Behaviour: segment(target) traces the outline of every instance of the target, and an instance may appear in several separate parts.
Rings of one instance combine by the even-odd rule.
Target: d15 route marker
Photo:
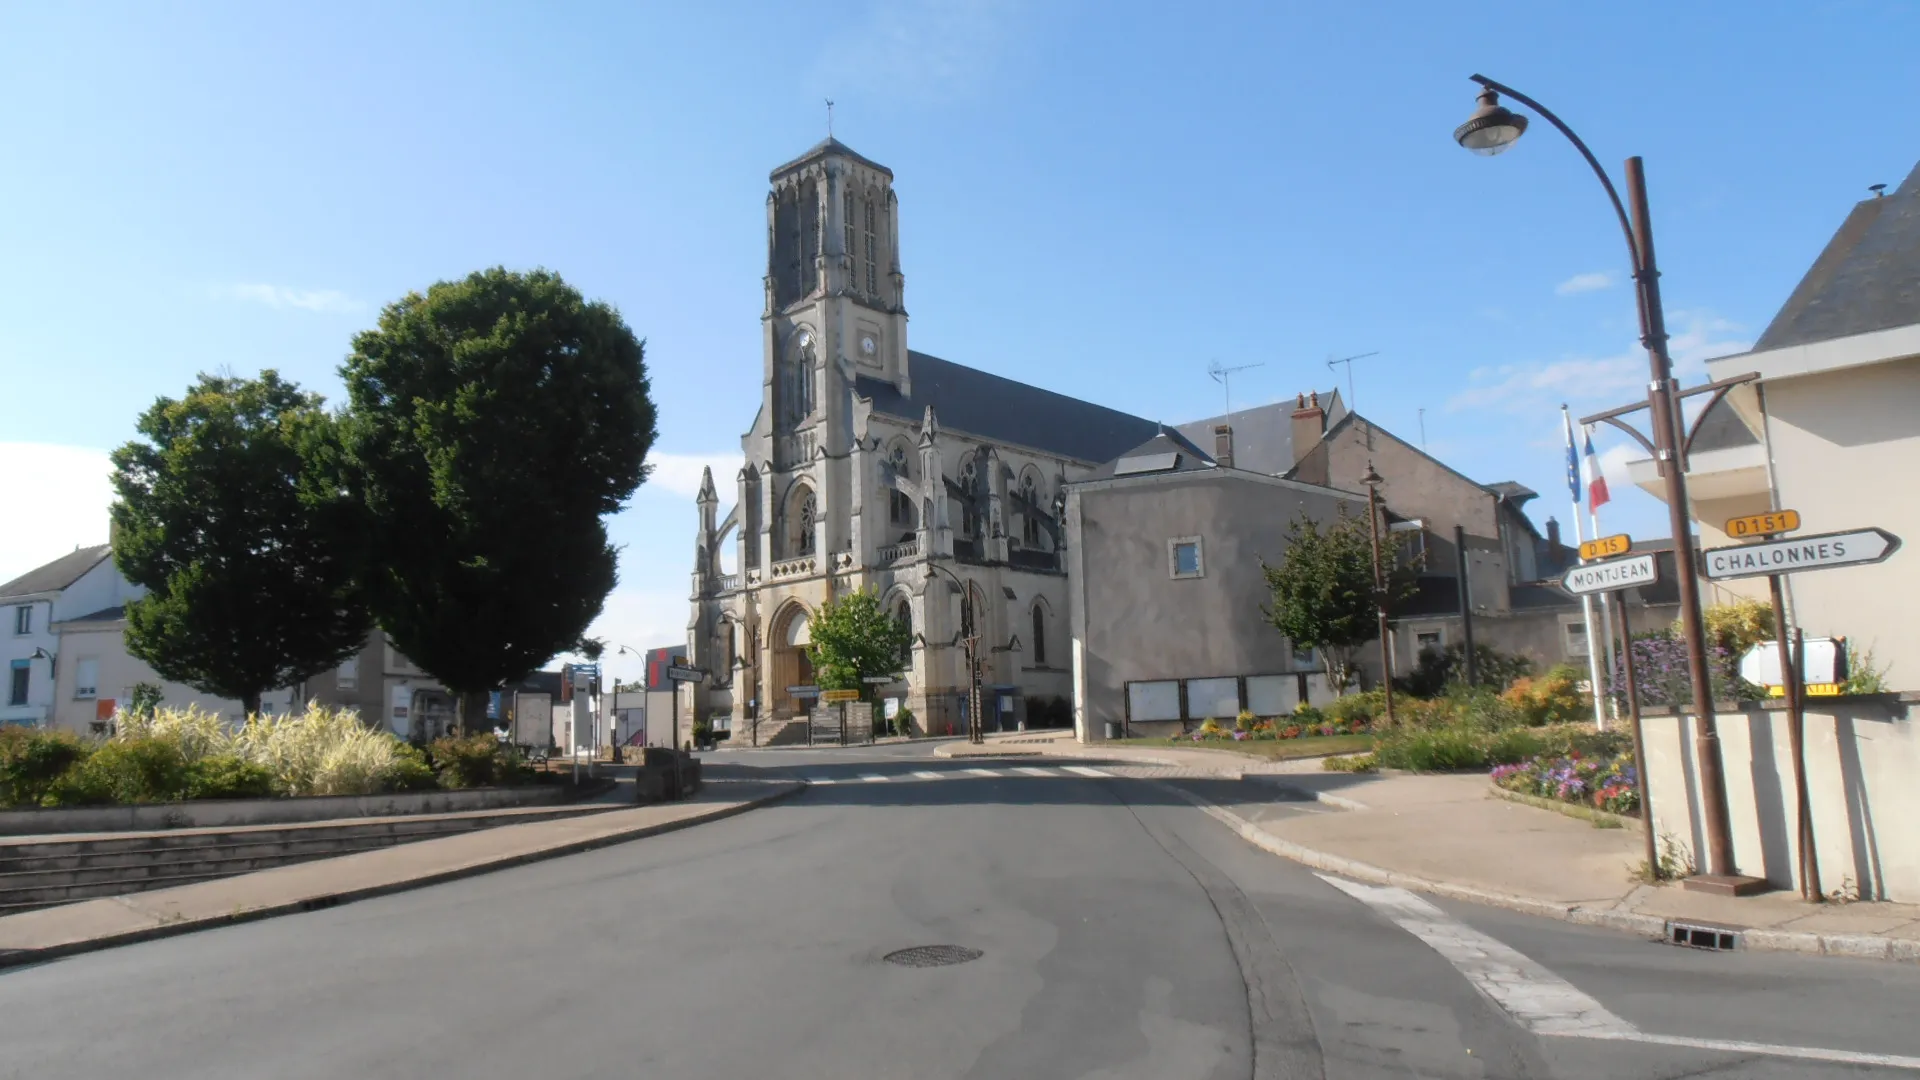
[[[1626,554],[1631,549],[1631,540],[1629,534],[1617,534],[1606,537],[1599,538],[1581,543],[1578,556],[1584,561]]]
[[[1877,563],[1891,556],[1901,545],[1900,539],[1882,529],[1872,528],[1712,549],[1703,552],[1704,572],[1709,579],[1724,580]]]
[[[1797,531],[1801,525],[1801,518],[1797,510],[1785,509],[1772,512],[1738,517],[1726,520],[1724,532],[1730,537],[1738,539]]]
[[[1659,578],[1655,553],[1646,553],[1640,555],[1594,563],[1572,568],[1564,575],[1561,584],[1567,592],[1578,595],[1606,592],[1653,583]]]

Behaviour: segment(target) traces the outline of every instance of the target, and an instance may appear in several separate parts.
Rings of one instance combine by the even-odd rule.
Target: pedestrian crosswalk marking
[[[971,768],[966,770],[966,772],[973,775],[990,778],[999,775],[996,771],[982,768]]]
[[[885,776],[876,774],[864,774],[859,778],[866,782],[886,782],[890,779]]]
[[[965,778],[1010,779],[1024,777],[1055,778],[1090,778],[1109,779],[1123,776],[1185,774],[1191,770],[1143,769],[1123,767],[1117,771],[1110,766],[1104,769],[1081,765],[1033,766],[1003,765],[997,768],[974,767],[933,770],[927,769],[885,774],[875,773],[862,773],[849,776],[808,776],[804,778],[807,784],[824,786],[853,783],[918,782]],[[1214,775],[1210,773],[1194,773],[1194,775]]]
[[[920,779],[937,780],[942,778],[942,774],[932,771],[923,771],[915,771],[912,775]]]
[[[1060,775],[1057,773],[1044,768],[1030,767],[1016,767],[1013,771],[1029,776],[1050,777]]]
[[[1114,775],[1096,768],[1081,766],[1061,766],[1065,771],[1087,777],[1108,778]]]

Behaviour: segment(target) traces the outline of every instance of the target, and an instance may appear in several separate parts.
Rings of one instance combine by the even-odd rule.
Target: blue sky
[[[612,527],[626,551],[599,633],[640,648],[683,637],[699,466],[712,461],[725,491],[757,395],[766,172],[822,137],[829,96],[842,140],[896,170],[913,347],[1168,422],[1214,414],[1222,401],[1207,364],[1265,364],[1235,378],[1235,404],[1255,404],[1334,383],[1327,358],[1378,351],[1355,370],[1360,411],[1414,441],[1424,413],[1428,449],[1480,481],[1518,480],[1541,492],[1535,516],[1566,515],[1557,405],[1596,410],[1644,392],[1623,243],[1599,188],[1573,150],[1544,124],[1495,160],[1463,153],[1449,134],[1472,110],[1474,71],[1516,86],[1559,111],[1612,170],[1630,153],[1646,157],[1675,351],[1693,382],[1705,357],[1744,350],[1869,183],[1897,184],[1920,157],[1919,6],[1904,2],[1596,5],[1240,4],[858,1],[842,4],[16,4],[0,9],[0,495],[14,514],[0,543],[0,579],[105,534],[104,456],[157,394],[177,394],[200,370],[275,368],[336,400],[347,339],[401,293],[487,265],[546,266],[620,309],[647,344],[661,430],[656,476]],[[1618,481],[1605,525],[1664,536],[1661,506]]]

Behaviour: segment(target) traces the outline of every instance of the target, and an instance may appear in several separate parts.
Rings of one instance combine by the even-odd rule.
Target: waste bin
[[[1117,741],[1121,739],[1120,724],[1115,721],[1106,721],[1104,724],[1105,734],[1105,738],[1110,741]]]

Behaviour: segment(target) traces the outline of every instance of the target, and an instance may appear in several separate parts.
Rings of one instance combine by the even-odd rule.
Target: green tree
[[[912,637],[908,627],[883,610],[876,590],[864,589],[828,602],[809,620],[810,645],[808,650],[817,685],[826,690],[861,690],[865,698],[871,696],[865,677],[897,674]]]
[[[149,592],[128,606],[127,648],[165,678],[243,702],[249,713],[257,711],[262,693],[300,681],[337,664],[363,646],[371,623],[357,583],[357,513],[339,478],[338,425],[323,409],[323,400],[268,370],[255,379],[203,375],[181,400],[161,398],[138,420],[142,437],[114,451],[113,554],[123,575]]]
[[[646,457],[656,437],[656,416],[644,363],[644,348],[613,307],[586,299],[554,273],[493,269],[409,295],[384,309],[377,328],[358,334],[342,371],[351,401],[345,427],[351,481],[367,512],[368,594],[379,624],[400,651],[460,695],[462,728],[481,730],[488,690],[523,676],[580,641],[616,582],[616,551],[608,542],[603,518],[618,511],[649,473]]]
[[[1343,509],[1336,522],[1323,526],[1302,512],[1289,527],[1287,548],[1279,566],[1261,565],[1272,598],[1262,610],[1272,625],[1297,646],[1318,649],[1325,655],[1329,677],[1341,691],[1352,681],[1358,648],[1379,636],[1371,535],[1365,516],[1352,516]],[[1416,582],[1416,567],[1388,567],[1386,590],[1389,610],[1410,595]]]

